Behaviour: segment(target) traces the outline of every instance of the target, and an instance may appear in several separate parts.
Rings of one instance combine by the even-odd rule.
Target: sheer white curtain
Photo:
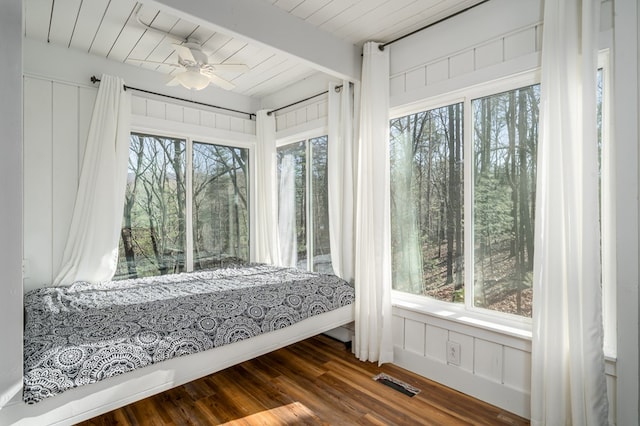
[[[413,194],[414,168],[414,139],[412,135],[412,126],[407,126],[401,133],[396,130],[393,139],[394,165],[391,171],[391,185],[393,197],[391,203],[392,219],[392,229],[395,237],[394,242],[392,277],[396,289],[415,294],[420,294],[423,289],[423,268],[421,248],[421,235],[419,227],[419,216],[417,203]]]
[[[600,0],[547,1],[545,2],[542,62],[540,139],[538,150],[535,245],[532,360],[531,421],[534,425],[550,424],[599,425],[607,424],[608,411],[604,367],[600,274],[600,249],[598,215],[598,176],[596,122],[596,86],[597,42]]]
[[[275,265],[280,264],[279,251],[277,217],[277,165],[275,131],[275,116],[267,114],[266,110],[257,111],[256,124],[257,147],[256,152],[256,184],[257,198],[256,223],[255,261]]]
[[[123,211],[127,177],[130,130],[130,95],[124,91],[124,83],[122,79],[106,75],[102,75],[92,116],[71,224],[60,267],[54,281],[54,285],[67,285],[80,280],[94,282],[110,280],[116,271],[118,255],[118,247]]]
[[[354,175],[355,171],[354,162],[354,107],[353,103],[354,89],[348,81],[343,81],[341,90],[336,91],[337,85],[333,83],[329,84],[328,101],[328,204],[330,235],[330,245],[332,266],[335,274],[348,281],[353,280],[354,257],[353,243],[354,237]]]
[[[389,150],[389,60],[388,49],[380,52],[378,43],[368,42],[364,45],[361,87],[360,121],[357,151],[355,265],[354,273],[356,294],[355,313],[355,354],[361,360],[376,361],[380,364],[393,361],[391,286]]]
[[[291,153],[287,153],[281,158],[278,206],[278,226],[280,249],[280,264],[283,266],[296,267],[297,263],[296,215],[295,204],[296,199],[295,176],[295,158]]]

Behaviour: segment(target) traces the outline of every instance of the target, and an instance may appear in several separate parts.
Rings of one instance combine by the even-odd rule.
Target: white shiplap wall
[[[97,90],[93,88],[26,76],[23,80],[24,84],[24,267],[24,291],[50,284],[60,263],[71,219],[84,147]]]
[[[316,128],[320,134],[327,125],[328,110],[327,95],[322,95],[309,101],[296,105],[275,113],[276,117],[276,130],[278,139],[285,139],[299,134],[303,134]],[[319,133],[315,136],[321,136]]]
[[[531,354],[531,342],[528,338],[491,330],[453,321],[437,316],[399,306],[393,306],[394,363],[434,380],[525,417],[529,416]],[[446,350],[447,340],[460,344],[460,366],[448,363]]]
[[[84,85],[27,75],[23,78],[24,88],[24,257],[25,272],[23,279],[25,291],[51,284],[60,264],[71,220],[89,125],[97,92],[96,88]],[[183,135],[203,138],[207,140],[252,142],[255,138],[255,122],[235,113],[228,114],[155,99],[149,99],[133,94],[132,99],[132,124],[134,130],[146,131],[175,129]]]

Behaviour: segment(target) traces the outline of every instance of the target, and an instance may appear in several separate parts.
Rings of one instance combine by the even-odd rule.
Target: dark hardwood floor
[[[94,425],[342,425],[362,424],[379,425],[528,425],[527,420],[421,377],[396,366],[359,362],[342,343],[321,335],[312,338],[238,365],[81,423],[85,426]],[[377,373],[385,373],[422,390],[418,395],[411,397],[371,379]]]

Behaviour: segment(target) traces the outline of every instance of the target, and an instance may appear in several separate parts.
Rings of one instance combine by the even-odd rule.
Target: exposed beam
[[[270,47],[280,52],[297,58],[316,69],[342,79],[359,80],[361,63],[360,48],[319,29],[263,0],[219,0],[215,1],[205,0],[151,0],[146,3],[156,3],[157,7],[168,11],[176,16],[197,24],[205,26],[248,41]]]

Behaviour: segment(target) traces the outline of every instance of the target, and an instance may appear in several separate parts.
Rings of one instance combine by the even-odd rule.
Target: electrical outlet
[[[460,343],[453,341],[447,341],[446,345],[447,357],[447,363],[458,366],[460,365]]]

